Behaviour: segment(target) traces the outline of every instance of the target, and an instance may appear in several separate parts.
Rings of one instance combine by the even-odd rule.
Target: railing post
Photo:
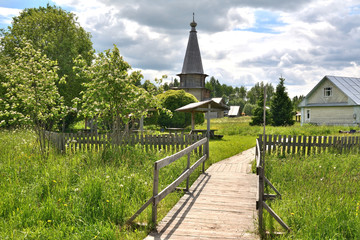
[[[188,170],[190,167],[190,153],[188,153],[187,158],[187,166],[186,170]],[[191,176],[188,176],[186,182],[186,191],[189,191],[189,177]]]
[[[157,206],[156,197],[158,194],[159,175],[159,170],[156,161],[154,164],[154,172],[153,189],[153,198],[152,215],[152,220],[154,224],[155,226],[157,222]]]
[[[205,162],[208,158],[209,160],[209,138],[207,138],[207,140],[205,144],[203,145],[204,151],[205,155],[206,153],[206,160],[203,162],[202,167],[202,172],[205,173]]]

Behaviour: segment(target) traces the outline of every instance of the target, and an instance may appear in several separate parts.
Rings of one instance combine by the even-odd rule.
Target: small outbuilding
[[[333,76],[325,76],[306,96],[299,105],[301,109],[301,124],[307,123],[319,125],[341,125],[352,126],[359,125],[360,121],[360,78]]]
[[[240,110],[240,106],[230,106],[230,109],[228,113],[228,117],[239,117],[241,114]]]

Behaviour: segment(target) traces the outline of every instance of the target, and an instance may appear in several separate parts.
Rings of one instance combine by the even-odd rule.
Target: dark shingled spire
[[[197,24],[194,20],[194,13],[193,16],[193,22],[190,23],[191,29],[189,37],[188,43],[184,60],[183,65],[182,72],[181,74],[195,73],[200,74],[204,74],[201,57],[198,41],[196,28]]]

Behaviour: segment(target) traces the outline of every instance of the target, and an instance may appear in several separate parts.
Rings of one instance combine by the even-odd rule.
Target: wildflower
[[[49,219],[49,220],[46,221],[49,223],[51,223],[53,221]]]
[[[323,178],[319,179],[322,181],[323,181]]]
[[[59,198],[58,201],[59,202],[63,199]]]
[[[69,205],[66,204],[63,204],[65,207]]]
[[[55,183],[58,181],[54,180],[52,181]]]
[[[107,203],[109,203],[109,200],[106,200]]]
[[[120,183],[120,187],[123,187],[125,185],[121,184]]]
[[[294,213],[291,213],[291,215],[294,215]]]
[[[111,177],[109,176],[108,174],[106,177],[107,179]]]
[[[323,167],[321,166],[320,164],[319,168]]]
[[[333,168],[336,169],[336,166]]]

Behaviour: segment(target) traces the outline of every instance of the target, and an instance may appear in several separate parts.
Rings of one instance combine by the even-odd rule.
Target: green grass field
[[[293,231],[289,234],[285,235],[280,238],[288,239],[360,239],[360,173],[359,154],[353,154],[341,155],[335,154],[326,153],[307,157],[295,156],[289,156],[285,158],[280,158],[273,156],[266,157],[266,175],[275,187],[279,190],[282,195],[282,200],[268,201],[273,209],[289,226]],[[270,231],[285,231],[281,227],[269,214],[265,214],[266,229]]]
[[[0,239],[142,239],[149,233],[151,225],[145,226],[151,220],[151,211],[150,207],[135,220],[141,225],[125,226],[125,222],[152,194],[153,163],[166,155],[156,152],[146,153],[139,147],[88,153],[81,153],[62,155],[52,151],[48,159],[44,160],[38,154],[35,135],[30,130],[0,130],[0,195]],[[286,158],[269,160],[269,177],[283,194],[283,200],[273,202],[272,206],[276,211],[290,226],[294,230],[290,237],[305,239],[309,236],[319,239],[323,236],[330,236],[335,239],[340,239],[344,236],[359,236],[359,220],[359,200],[358,188],[359,168],[356,164],[356,156],[344,156],[339,161],[337,157],[325,156],[318,158]],[[212,119],[211,127],[224,136],[222,140],[210,140],[210,158],[206,166],[236,154],[255,145],[256,136],[262,133],[262,127],[252,127],[248,125],[249,118]],[[292,127],[267,127],[268,134],[315,135],[337,135],[339,130],[350,130],[343,127],[318,127],[312,126],[302,127],[296,125]],[[186,159],[184,158],[178,162],[160,170],[160,190],[172,181],[182,172],[186,165]],[[160,203],[158,215],[161,220],[182,195],[182,192],[173,192]],[[327,230],[320,222],[313,225],[311,217],[319,215],[321,211],[326,211],[329,219],[335,219],[339,215],[344,216],[338,220],[331,220],[327,227],[335,229],[332,235],[324,235]],[[323,197],[332,200],[319,206],[315,204],[320,195],[328,192],[333,193]],[[266,226],[277,228],[279,227],[269,219]],[[200,173],[198,169],[191,177],[192,183]],[[303,233],[313,232],[319,235],[297,235]],[[334,176],[331,180],[318,174]],[[307,178],[314,181],[305,184]],[[205,124],[196,128],[206,128]],[[333,171],[325,174],[325,169]],[[298,191],[303,194],[291,194]],[[326,217],[318,217],[318,221]],[[293,195],[300,197],[289,198]],[[285,163],[292,163],[288,167]],[[334,207],[340,211],[333,211]],[[325,188],[319,191],[320,186]],[[291,174],[286,172],[291,169]],[[192,162],[196,161],[194,156]]]

